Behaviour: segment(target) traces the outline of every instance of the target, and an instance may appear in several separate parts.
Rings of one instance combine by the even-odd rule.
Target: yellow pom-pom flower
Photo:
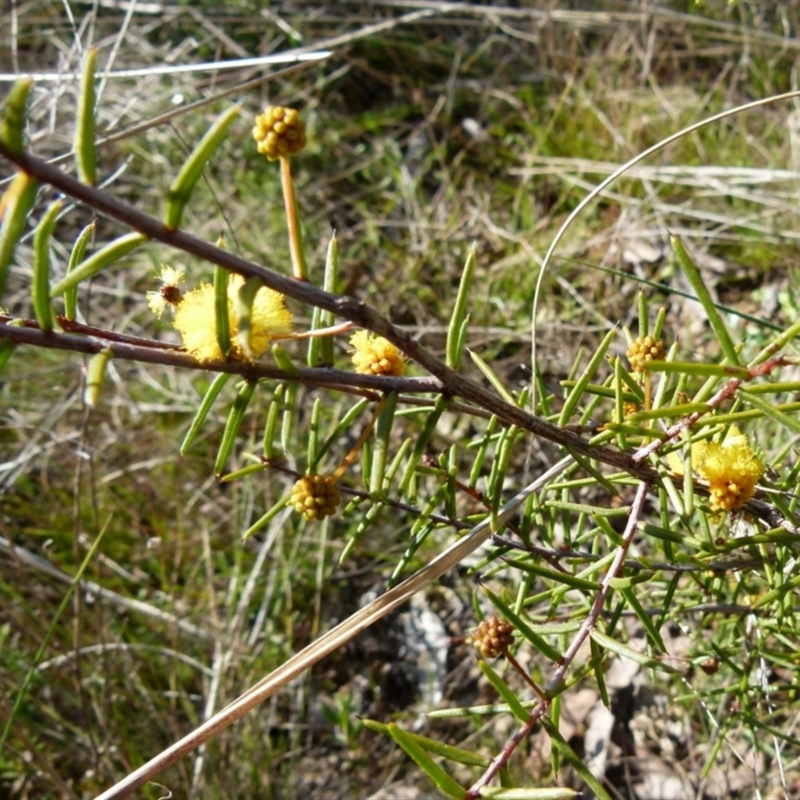
[[[175,312],[174,325],[181,335],[185,349],[203,363],[224,358],[217,342],[215,319],[215,297],[213,284],[205,283],[183,296]],[[253,302],[251,314],[250,348],[253,358],[259,357],[266,349],[271,339],[291,332],[292,316],[285,306],[283,295],[264,286],[257,292]],[[241,360],[245,357],[236,341],[238,330],[238,319],[234,312],[234,303],[237,293],[244,283],[242,276],[233,275],[228,284],[228,310],[232,343],[231,357]]]
[[[753,497],[758,481],[764,473],[764,466],[755,455],[746,438],[736,426],[732,426],[723,442],[702,442],[692,446],[692,459],[696,472],[709,483],[712,511],[727,511],[741,507]]]
[[[398,348],[383,337],[377,336],[365,330],[361,330],[355,333],[350,339],[350,343],[354,349],[352,357],[357,373],[400,377],[404,374],[406,365],[405,359]]]
[[[655,339],[651,334],[634,340],[627,352],[628,359],[634,372],[639,373],[645,372],[647,368],[647,363],[653,360],[662,360],[665,354],[665,348],[663,342]]]
[[[711,508],[715,511],[727,511],[739,508],[747,503],[753,496],[758,482],[765,470],[764,466],[755,455],[746,438],[736,426],[731,426],[724,442],[698,442],[691,447],[691,459],[694,472],[709,483]],[[668,459],[671,469],[678,474],[683,474],[683,464],[677,453],[670,453]]]
[[[257,144],[258,152],[264,154],[271,162],[283,157],[290,157],[300,152],[306,144],[305,123],[299,119],[298,110],[279,106],[268,106],[264,112],[256,117],[255,124],[252,132]]]
[[[183,281],[185,276],[182,269],[163,264],[157,277],[163,282],[160,291],[147,291],[146,296],[147,304],[155,315],[160,318],[168,306],[175,307],[180,303],[182,296],[179,286]]]
[[[334,478],[315,474],[309,474],[298,480],[293,487],[289,503],[300,514],[307,520],[321,520],[334,514],[341,502],[340,490]]]

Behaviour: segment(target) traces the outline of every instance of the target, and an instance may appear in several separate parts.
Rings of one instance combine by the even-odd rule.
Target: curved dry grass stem
[[[695,123],[665,138],[637,155],[616,169],[586,196],[569,215],[554,236],[544,256],[536,281],[531,310],[531,359],[532,375],[536,376],[537,354],[536,319],[544,275],[561,240],[572,224],[588,205],[615,181],[633,167],[664,148],[684,137],[705,127],[734,115],[755,109],[769,104],[800,97],[800,90],[795,90],[734,107]],[[536,381],[532,378],[530,390],[530,407],[536,410]]]

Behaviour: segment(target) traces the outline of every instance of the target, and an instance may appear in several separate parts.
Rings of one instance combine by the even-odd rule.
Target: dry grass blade
[[[416,573],[329,631],[269,675],[201,726],[100,795],[96,800],[120,800],[226,728],[325,657],[399,606],[454,567],[483,544],[492,534],[491,520],[487,518]],[[561,460],[503,506],[496,520],[501,525],[511,517],[530,495],[560,473],[572,463],[572,458],[568,457]]]

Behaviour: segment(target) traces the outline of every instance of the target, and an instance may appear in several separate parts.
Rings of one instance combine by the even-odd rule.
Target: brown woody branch
[[[646,465],[636,463],[630,455],[605,447],[591,444],[574,432],[566,430],[505,401],[495,394],[456,372],[414,340],[410,334],[394,325],[376,311],[355,298],[328,293],[308,283],[297,281],[211,244],[180,230],[170,230],[155,218],[93,187],[83,184],[57,167],[26,152],[13,154],[0,141],[0,154],[30,175],[102,213],[153,239],[247,277],[258,276],[270,288],[307,305],[321,308],[374,332],[395,344],[410,358],[441,382],[447,394],[461,397],[497,416],[506,424],[512,424],[587,457],[623,470],[638,478],[649,481],[658,480],[655,472]]]

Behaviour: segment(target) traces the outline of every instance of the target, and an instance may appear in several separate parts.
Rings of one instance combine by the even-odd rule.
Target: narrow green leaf
[[[38,183],[30,176],[22,172],[18,172],[3,196],[5,210],[0,227],[0,298],[3,294],[9,268],[13,261],[16,248],[24,233],[28,217],[35,201],[38,188]]]
[[[277,428],[278,417],[284,393],[284,384],[278,384],[275,389],[267,414],[262,445],[264,458],[270,459],[274,458],[273,445]],[[314,471],[313,467],[309,465],[309,470]]]
[[[779,335],[768,345],[750,362],[749,366],[753,367],[773,357],[791,341],[800,335],[800,320],[798,320],[788,328],[784,330],[777,326],[765,323],[759,323],[776,330],[780,331]]]
[[[749,372],[746,367],[740,367],[716,364],[696,362],[654,360],[647,362],[647,370],[651,372],[660,372],[702,376],[738,378],[745,379],[749,377]]]
[[[325,442],[318,450],[316,459],[313,464],[309,464],[309,471],[317,471],[317,467],[322,458],[326,455],[333,445],[341,440],[342,435],[349,429],[357,417],[361,415],[370,405],[370,400],[366,399],[362,399],[345,414]]]
[[[317,455],[321,409],[321,398],[317,397],[314,401],[311,412],[309,427],[306,464],[317,463]]]
[[[488,483],[488,494],[491,504],[492,528],[496,533],[499,529],[498,522],[498,515],[503,496],[503,487],[509,467],[511,457],[517,437],[521,433],[517,427],[513,425],[504,430],[498,443],[498,453],[492,462],[492,470]]]
[[[84,61],[84,65],[76,118],[76,128],[74,149],[79,180],[92,186],[96,185],[96,155],[95,146],[96,134],[95,111],[96,102],[95,81],[95,74],[97,54],[96,48],[92,47],[87,50]]]
[[[309,338],[307,358],[308,367],[331,367],[335,361],[334,338],[330,336],[319,336]],[[323,289],[331,294],[336,293],[338,286],[339,247],[337,238],[334,233],[328,245],[323,282]],[[334,313],[319,308],[315,308],[312,317],[311,331],[329,327],[334,324]]]
[[[601,588],[598,582],[580,578],[570,573],[558,571],[535,563],[506,558],[504,563],[530,574],[536,575],[551,581],[578,589],[588,591],[597,591]]]
[[[229,271],[219,266],[215,266],[214,274],[215,320],[215,327],[217,343],[224,359],[229,356],[231,349],[230,326],[230,307],[228,293],[229,280],[230,276]]]
[[[298,378],[300,374],[299,368],[296,366],[286,350],[280,343],[275,342],[271,346],[271,354],[277,366],[290,378]]]
[[[482,659],[478,659],[479,666],[484,675],[508,706],[512,714],[523,723],[528,721],[529,714],[518,699],[515,694],[505,682],[493,669],[490,664]]]
[[[399,496],[406,496],[413,476],[420,459],[424,453],[429,441],[432,436],[440,418],[447,406],[447,401],[443,395],[438,395],[433,408],[430,412],[420,433],[400,482]]]
[[[399,396],[395,391],[384,395],[376,425],[374,445],[369,483],[372,500],[379,499],[382,494],[387,461],[390,448],[394,418]]]
[[[552,700],[550,712],[550,718],[554,728],[559,729],[560,725],[562,705],[562,694],[558,693]],[[554,775],[559,775],[561,764],[561,754],[558,748],[551,747],[551,768]]]
[[[740,389],[738,393],[745,401],[760,411],[767,417],[771,419],[783,427],[797,434],[800,433],[800,420],[792,416],[785,414],[768,401],[744,389]]]
[[[391,722],[388,727],[389,734],[397,743],[414,761],[442,792],[453,798],[463,798],[467,791],[448,775],[446,771],[434,761],[416,741],[413,737]]]
[[[14,351],[15,347],[15,343],[10,339],[3,336],[0,340],[0,373],[1,373]],[[0,327],[0,332],[2,331],[2,327]]]
[[[627,602],[631,609],[635,612],[652,643],[656,647],[663,653],[667,652],[666,648],[660,633],[653,623],[653,618],[649,615],[640,602],[631,588],[622,588],[621,593]]]
[[[113,264],[127,255],[147,241],[147,237],[140,233],[129,233],[111,242],[79,265],[71,272],[53,286],[51,290],[51,297],[56,297],[62,295],[69,289],[75,287],[81,282],[93,276],[106,267]]]
[[[287,504],[291,496],[291,492],[288,492],[258,520],[249,528],[245,531],[241,538],[242,542],[264,527],[282,511],[286,509]]]
[[[44,215],[34,234],[33,247],[33,264],[32,303],[37,321],[41,330],[46,332],[53,331],[53,317],[50,296],[50,239],[60,211],[63,205],[63,201],[57,200],[50,205]]]
[[[71,273],[79,263],[83,260],[88,243],[95,230],[96,222],[94,221],[83,228],[76,241],[72,250],[67,268],[67,276]],[[77,313],[77,300],[78,288],[77,285],[64,292],[64,300],[65,316],[66,320],[75,321]]]
[[[291,440],[293,431],[295,415],[295,409],[297,397],[297,383],[284,384],[284,396],[283,411],[281,423],[281,446],[285,454],[291,452]]]
[[[14,83],[5,102],[0,120],[0,140],[12,154],[17,155],[21,154],[24,148],[24,140],[27,102],[32,82],[31,78],[21,78]]]
[[[600,781],[591,773],[582,760],[563,737],[557,728],[548,717],[542,716],[541,721],[550,738],[552,746],[558,750],[564,758],[578,773],[583,780],[599,800],[613,800]]]
[[[467,348],[468,353],[473,362],[492,386],[505,401],[512,405],[517,405],[517,401],[504,385],[501,380],[487,363],[471,349]]]
[[[468,254],[461,277],[457,296],[448,329],[446,348],[446,364],[453,369],[457,370],[462,356],[464,339],[463,330],[467,317],[468,299],[476,262],[476,245],[472,245]]]
[[[238,470],[227,474],[220,478],[220,483],[229,483],[269,469],[269,465],[259,462],[260,463],[250,464]]]
[[[593,630],[590,635],[599,645],[615,653],[621,657],[655,670],[664,672],[673,673],[678,671],[670,665],[659,660],[651,657],[615,640],[596,630]]]
[[[84,401],[87,406],[91,408],[95,408],[99,400],[100,392],[107,368],[108,363],[114,354],[111,348],[105,348],[91,357],[87,368],[84,393]]]
[[[214,402],[232,375],[228,373],[220,373],[215,378],[208,388],[205,395],[185,436],[179,451],[181,456],[185,455],[191,445],[199,432]]]
[[[214,474],[217,476],[221,475],[234,446],[243,418],[258,382],[254,380],[245,380],[241,386],[229,413],[214,467]]]
[[[347,542],[338,560],[338,566],[340,566],[348,559],[354,548],[366,531],[371,527],[382,511],[384,507],[383,502],[376,502],[366,512],[363,517],[357,525],[356,529]]]
[[[434,739],[406,731],[405,733],[421,746],[425,750],[452,761],[470,766],[476,766],[487,767],[491,762],[490,758],[465,749],[446,744]],[[374,732],[385,734],[390,734],[389,725],[373,720],[363,719],[362,721],[365,727]]]
[[[180,170],[167,194],[164,223],[167,228],[172,230],[177,229],[180,225],[184,208],[206,165],[226,137],[228,129],[238,116],[242,108],[241,104],[237,104],[221,115],[207,132]]]
[[[517,788],[485,787],[480,790],[480,796],[489,800],[568,800],[579,797],[580,793],[575,790],[564,787],[542,788]]]
[[[639,328],[638,335],[641,337],[647,337],[649,330],[649,314],[648,309],[647,296],[641,289],[638,293],[638,316]]]
[[[697,412],[705,413],[710,410],[708,404],[704,403],[690,403],[686,404],[665,407],[632,413],[627,418],[629,422],[638,422],[650,420],[667,419],[671,419],[675,417],[682,417]]]
[[[255,298],[258,292],[264,285],[262,279],[257,276],[252,276],[245,281],[236,294],[235,313],[238,324],[237,342],[246,358],[253,360],[253,355],[251,347],[252,309]]]
[[[604,662],[603,652],[597,643],[590,638],[589,641],[592,658],[591,662],[601,700],[606,708],[610,708],[610,700],[604,674],[603,666]]]
[[[484,436],[480,444],[470,474],[469,485],[473,490],[476,486],[481,474],[486,457],[488,447],[496,429],[498,422],[497,417],[493,415],[490,419],[485,431]]]
[[[700,272],[692,260],[681,240],[678,236],[670,235],[670,241],[675,255],[689,283],[706,313],[710,324],[718,340],[729,365],[739,366],[741,362],[737,350],[723,321],[713,301]]]
[[[565,400],[559,419],[558,425],[563,426],[567,424],[583,396],[585,388],[591,381],[600,365],[604,361],[606,353],[617,335],[617,329],[613,328],[606,335],[596,351],[592,356],[584,371],[578,379],[574,387]]]

